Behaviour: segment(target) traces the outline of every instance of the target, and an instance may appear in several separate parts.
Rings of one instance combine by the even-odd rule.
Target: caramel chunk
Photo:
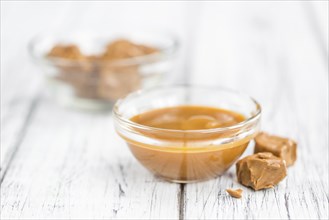
[[[101,65],[99,70],[100,76],[100,81],[98,89],[98,93],[101,98],[105,100],[115,100],[124,96],[131,92],[136,90],[140,88],[142,83],[142,76],[140,72],[139,65],[135,64],[125,65],[113,65]],[[108,44],[105,51],[99,58],[104,61],[118,60],[123,59],[147,55],[151,53],[159,52],[156,48],[149,47],[144,45],[140,45],[125,39],[119,39],[115,41]]]
[[[54,62],[55,66],[59,69],[59,73],[56,77],[60,80],[68,83],[72,85],[78,92],[82,89],[86,91],[91,88],[85,88],[86,86],[89,87],[89,82],[95,78],[94,71],[94,66],[90,63],[88,59],[80,50],[78,46],[71,44],[66,45],[64,44],[60,44],[55,46],[51,50],[47,55],[47,56],[52,59],[67,59],[73,62],[64,62],[60,60],[60,62]]]
[[[256,136],[255,141],[255,146],[254,153],[263,152],[269,152],[278,157],[286,161],[286,165],[289,166],[293,165],[296,160],[296,156],[297,146],[296,142],[290,139],[276,136],[267,134],[267,133],[262,132]]]
[[[262,153],[258,153],[244,158],[238,161],[236,165],[236,170],[238,181],[242,184],[250,187],[254,189],[254,190],[258,190],[266,188],[272,188],[287,176],[287,171],[285,161],[275,156],[271,153],[267,152]]]
[[[59,45],[54,46],[48,54],[49,57],[56,57],[69,59],[74,60],[82,60],[84,59],[84,55],[81,52],[79,48],[75,45],[63,45],[59,44]]]
[[[130,41],[123,39],[119,39],[115,41],[110,43],[107,47],[103,55],[102,56],[103,59],[111,59],[111,60],[128,58],[141,56],[153,53],[158,52],[158,50],[154,48],[143,45],[136,44]]]
[[[235,198],[241,198],[242,196],[242,194],[243,190],[241,189],[226,189],[227,193],[231,196]]]
[[[142,77],[139,73],[138,67],[137,65],[123,66],[117,66],[105,66],[100,69],[99,73],[100,81],[99,86],[97,90],[100,97],[105,100],[115,100],[123,97],[129,93],[134,91],[140,88],[142,81]]]

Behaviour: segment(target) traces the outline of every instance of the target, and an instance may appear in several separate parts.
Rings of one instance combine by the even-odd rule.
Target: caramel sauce
[[[177,106],[175,107],[163,108],[150,111],[139,114],[131,118],[131,121],[143,125],[155,128],[154,130],[143,130],[136,129],[136,132],[141,133],[144,137],[151,138],[163,143],[163,146],[155,146],[150,143],[142,143],[131,140],[124,136],[133,154],[144,166],[157,175],[168,180],[179,182],[188,182],[208,179],[220,175],[228,169],[243,153],[252,137],[247,137],[241,140],[223,144],[216,143],[217,139],[228,137],[239,131],[239,128],[227,131],[213,132],[203,132],[210,129],[223,128],[237,124],[245,120],[244,116],[236,112],[223,109],[201,106]]]

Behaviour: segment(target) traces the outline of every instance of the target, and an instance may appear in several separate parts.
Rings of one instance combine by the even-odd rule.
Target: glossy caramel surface
[[[177,106],[175,107],[163,108],[150,111],[137,115],[131,118],[132,121],[140,124],[152,127],[168,129],[181,130],[196,130],[216,128],[223,127],[227,127],[236,124],[245,120],[244,116],[240,114],[235,112],[217,108],[202,106]]]

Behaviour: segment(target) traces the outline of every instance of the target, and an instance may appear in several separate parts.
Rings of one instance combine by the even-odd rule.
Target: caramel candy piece
[[[296,142],[290,139],[267,134],[263,132],[261,132],[256,136],[255,141],[255,146],[254,153],[263,152],[270,152],[276,156],[286,161],[286,165],[289,166],[293,165],[296,160],[296,151],[297,146]]]
[[[54,46],[48,54],[47,56],[52,57],[56,57],[69,59],[74,60],[79,60],[84,59],[84,57],[79,48],[75,45],[63,45],[59,44],[59,45]]]
[[[153,53],[158,52],[158,50],[152,47],[150,47],[143,45],[136,44],[128,40],[123,39],[119,39],[115,41],[110,43],[107,47],[104,53],[101,58],[108,60],[111,60],[128,58],[141,56]]]
[[[63,62],[61,61],[57,63],[55,63],[55,65],[66,73],[69,73],[75,76],[66,76],[68,77],[74,78],[79,76],[75,74],[88,73],[89,73],[93,71],[93,66],[88,58],[89,57],[84,56],[84,55],[77,46],[72,44],[64,45],[59,44],[59,45],[54,46],[51,50],[47,55],[50,58],[56,58],[67,59],[75,62]]]
[[[94,98],[96,94],[95,89],[97,77],[94,66],[87,57],[82,54],[80,50],[77,46],[72,44],[64,45],[59,44],[53,47],[47,55],[50,58],[54,59],[58,58],[70,60],[72,62],[63,62],[62,60],[54,63],[58,70],[58,75],[55,77],[59,80],[71,85],[73,88],[77,96],[84,97]]]
[[[100,79],[98,89],[97,89],[99,97],[105,100],[115,100],[123,97],[129,93],[141,88],[142,78],[138,71],[138,66],[134,65],[130,66],[103,66],[99,73]]]
[[[101,98],[105,100],[115,100],[123,97],[129,93],[134,91],[140,88],[142,83],[142,76],[139,69],[139,64],[132,64],[127,65],[123,64],[105,65],[100,65],[100,83],[98,89],[98,93]],[[158,50],[154,48],[142,45],[136,44],[130,41],[123,39],[119,39],[115,41],[108,44],[105,51],[99,58],[106,61],[109,60],[116,60],[129,58],[141,56],[146,55],[152,53],[158,52]]]
[[[238,161],[236,165],[236,170],[238,181],[243,185],[248,186],[254,189],[254,190],[258,190],[266,188],[272,188],[287,176],[287,171],[285,161],[275,156],[271,153],[267,152],[262,153],[258,153],[244,158]]]
[[[235,189],[237,190],[233,189],[226,189],[227,193],[231,196],[235,198],[241,198],[242,196],[242,194],[243,190],[241,189]]]

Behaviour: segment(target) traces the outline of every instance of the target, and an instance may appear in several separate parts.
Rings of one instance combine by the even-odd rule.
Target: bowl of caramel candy
[[[129,33],[121,34],[100,36],[96,34],[77,33],[59,35],[51,34],[36,37],[30,42],[29,49],[32,56],[42,68],[48,85],[49,94],[56,100],[65,105],[86,109],[111,109],[115,101],[136,90],[156,86],[161,83],[171,71],[174,65],[174,59],[178,46],[177,40],[172,36],[165,34],[145,33],[133,34]]]

